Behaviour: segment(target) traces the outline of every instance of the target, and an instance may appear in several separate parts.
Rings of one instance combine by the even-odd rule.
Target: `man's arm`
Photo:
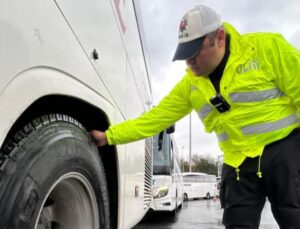
[[[127,120],[119,124],[111,126],[106,132],[94,131],[90,132],[91,137],[93,138],[100,147],[107,143],[111,145],[118,144],[122,144],[138,140],[152,136],[166,128],[170,126],[178,120],[187,114],[191,112],[192,108],[189,100],[189,96],[190,86],[187,80],[183,78],[173,89],[157,106],[153,108],[149,111],[144,114],[133,120]]]

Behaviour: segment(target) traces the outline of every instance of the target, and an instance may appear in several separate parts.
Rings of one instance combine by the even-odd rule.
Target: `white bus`
[[[0,0],[0,7],[0,120],[0,229],[28,229],[63,228],[68,229],[131,228],[140,221],[150,207],[152,195],[152,144],[150,139],[124,145],[96,148],[87,132],[94,129],[106,130],[110,124],[115,124],[137,116],[149,109],[151,98],[151,90],[137,20],[136,9],[133,1],[105,0],[42,0],[36,1],[12,0]]]
[[[208,199],[217,195],[217,180],[215,175],[209,175],[205,173],[187,172],[183,173],[184,191],[184,196],[185,200],[192,199],[200,198],[204,198]]]
[[[168,211],[175,215],[177,209],[182,207],[183,199],[183,180],[181,172],[179,166],[177,157],[178,155],[178,151],[173,137],[169,128],[154,137],[153,142],[153,201],[151,205],[152,210],[157,211]]]

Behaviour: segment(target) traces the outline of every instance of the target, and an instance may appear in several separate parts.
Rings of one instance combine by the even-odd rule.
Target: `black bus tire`
[[[188,196],[185,192],[184,195],[184,201],[188,201]]]
[[[212,198],[211,197],[209,192],[207,193],[205,198],[208,199]]]
[[[76,229],[82,228],[89,229],[110,228],[110,223],[108,193],[104,171],[99,152],[82,126],[75,120],[69,116],[58,114],[50,114],[34,120],[19,131],[3,146],[0,153],[0,229],[24,229],[55,228]]]

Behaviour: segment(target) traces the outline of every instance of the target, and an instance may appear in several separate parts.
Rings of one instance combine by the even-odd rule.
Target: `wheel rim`
[[[96,198],[92,187],[89,181],[82,175],[76,172],[72,172],[64,175],[53,184],[43,201],[42,207],[39,212],[35,225],[35,229],[57,229],[61,228],[72,229],[98,229],[100,220],[98,212],[98,208]]]

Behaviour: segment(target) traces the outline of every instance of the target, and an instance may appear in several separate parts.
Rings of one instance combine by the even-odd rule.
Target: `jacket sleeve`
[[[276,45],[273,49],[278,52],[274,54],[274,61],[273,66],[275,71],[276,77],[276,81],[279,89],[292,99],[292,103],[296,106],[298,114],[300,114],[300,51],[294,47],[289,43],[281,36],[277,41]]]
[[[189,90],[188,86],[184,79],[175,86],[167,96],[163,98],[159,104],[155,107],[133,120],[127,120],[119,124],[111,126],[109,128],[106,132],[108,143],[110,145],[118,144],[122,144],[146,138],[154,135],[167,128],[187,114],[191,112],[192,108],[188,98]]]

